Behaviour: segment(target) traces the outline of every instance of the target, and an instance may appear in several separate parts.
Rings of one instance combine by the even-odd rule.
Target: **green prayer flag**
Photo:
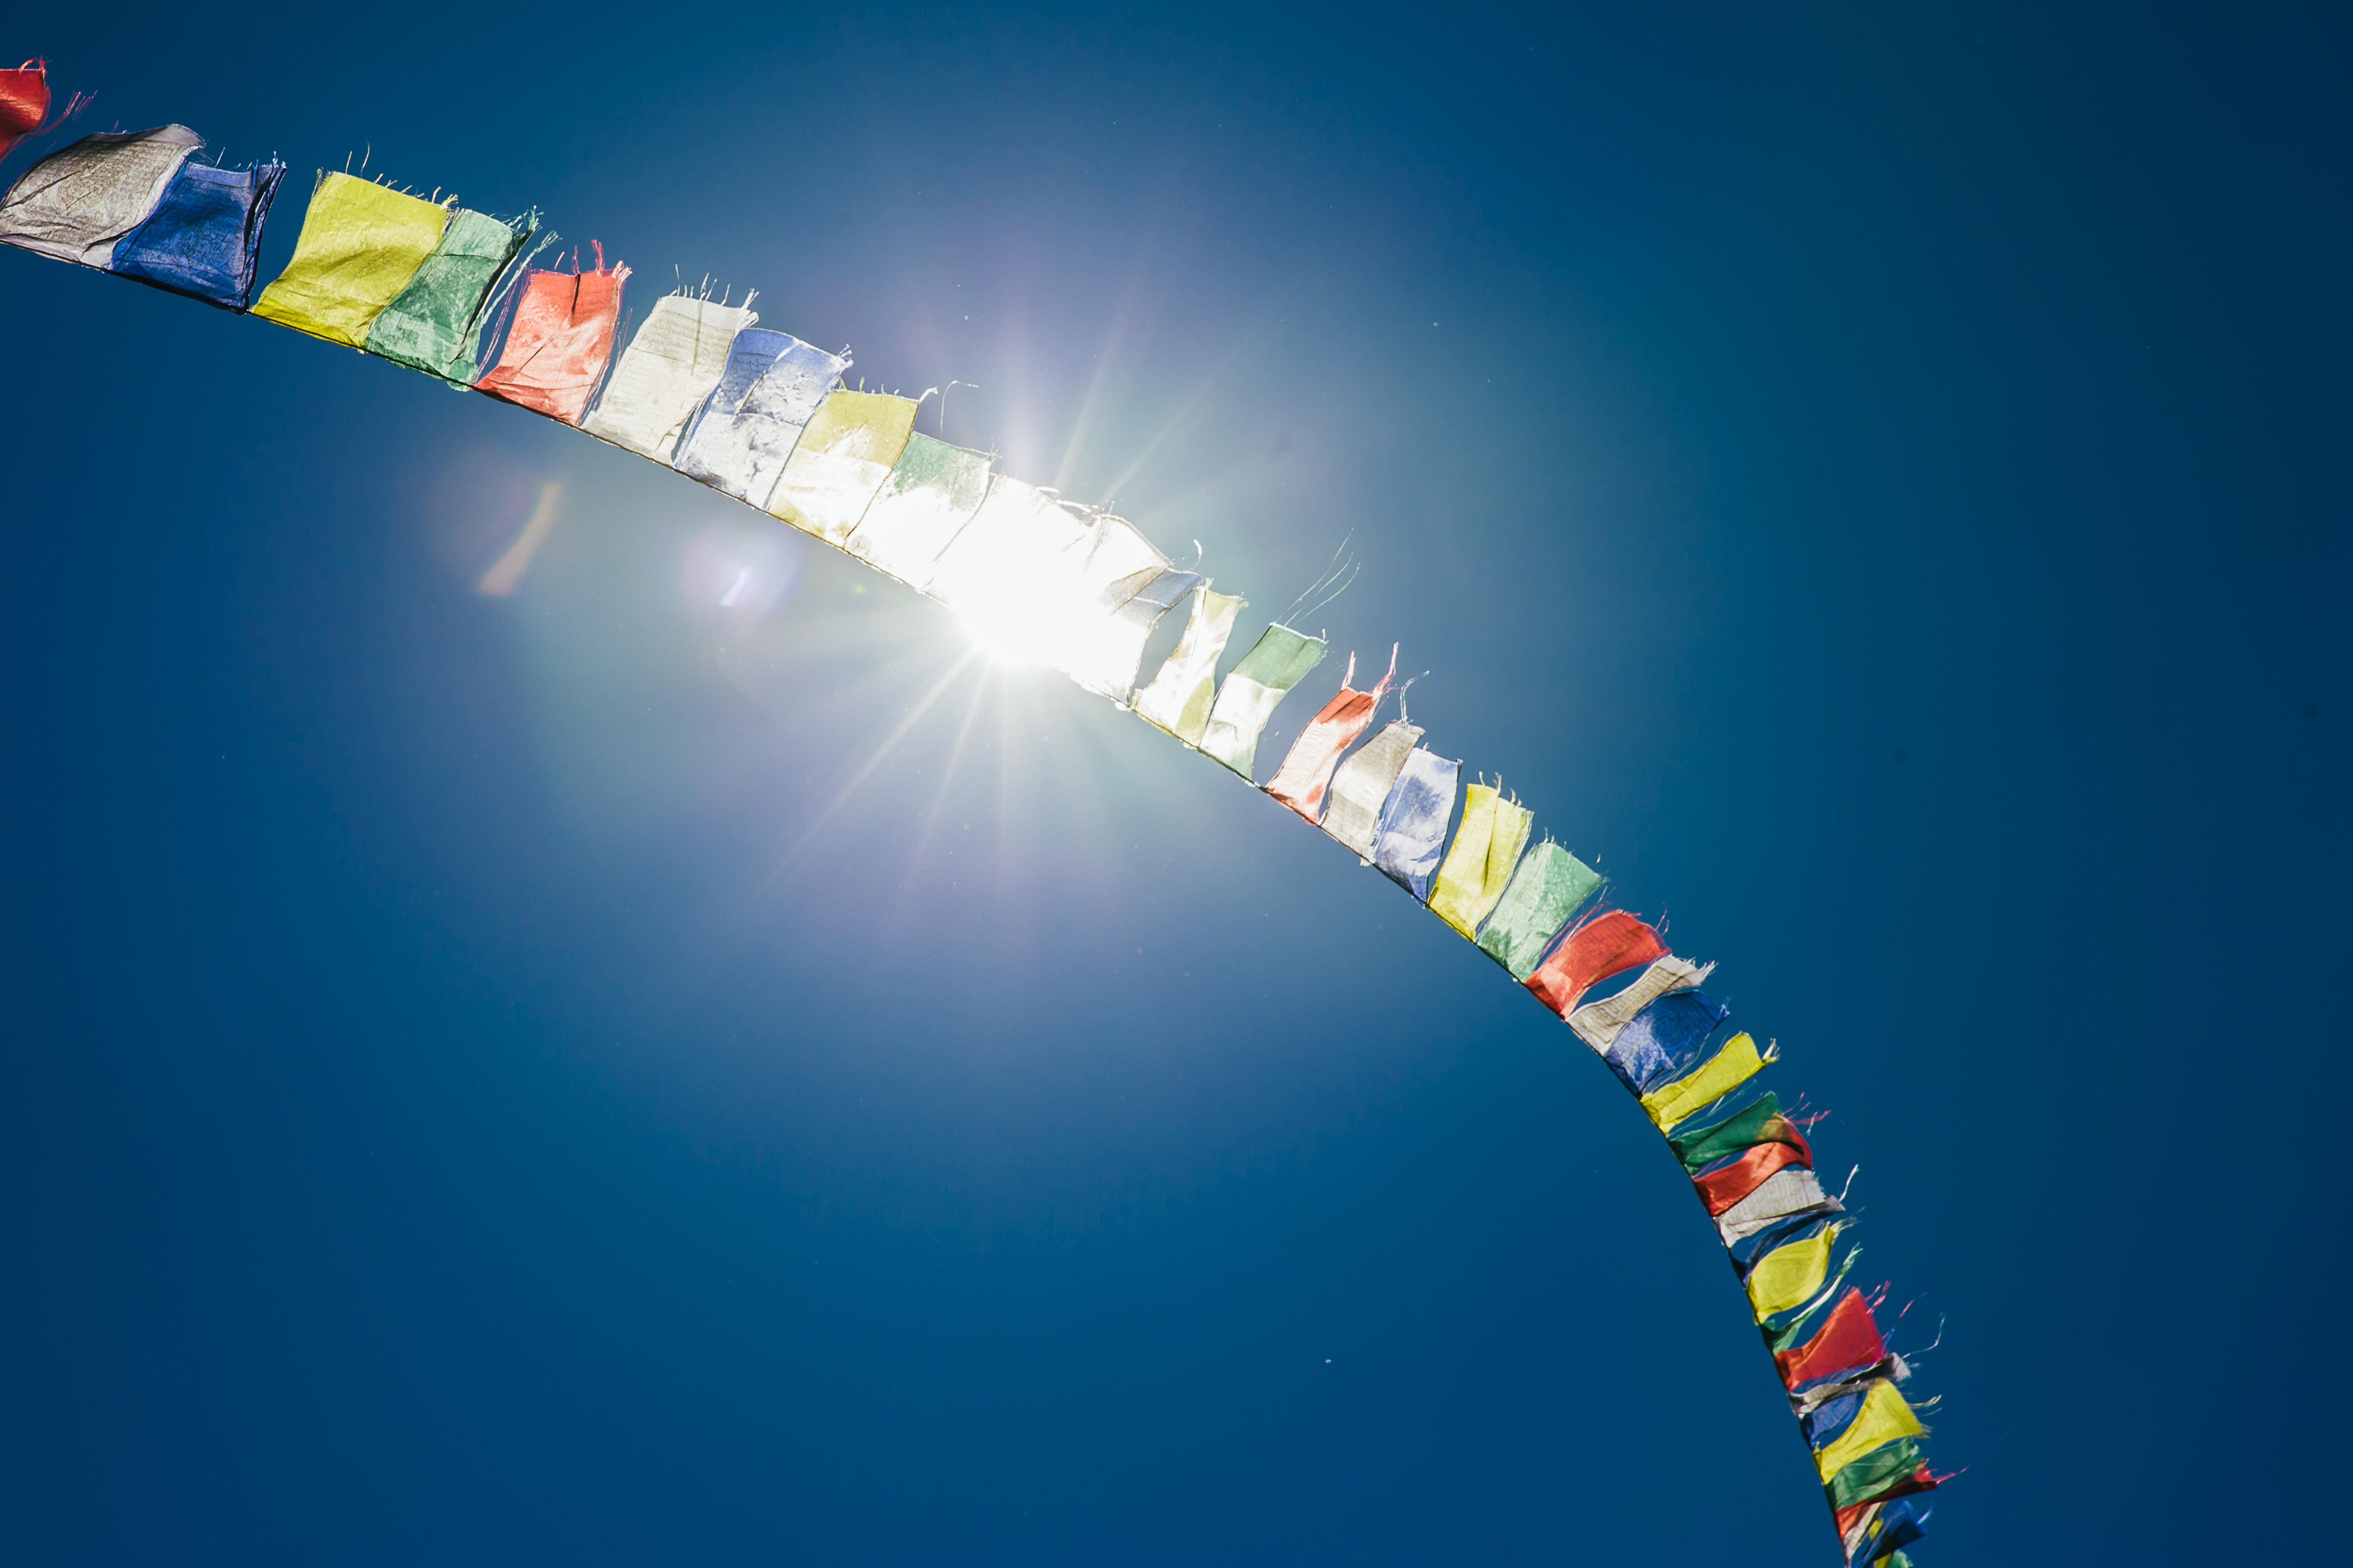
[[[460,207],[453,215],[438,246],[396,298],[370,324],[365,342],[367,352],[468,387],[477,376],[485,303],[492,288],[538,224],[535,213],[519,221],[520,226]]]
[[[1754,1103],[1717,1121],[1669,1136],[1669,1143],[1688,1172],[1695,1173],[1714,1162],[1767,1142],[1793,1142],[1797,1129],[1780,1114],[1777,1095],[1768,1091]]]
[[[1547,946],[1578,908],[1593,896],[1603,881],[1599,875],[1554,842],[1546,841],[1525,856],[1477,938],[1477,944],[1518,981],[1525,981],[1541,961]]]
[[[1825,1486],[1833,1510],[1867,1500],[1914,1473],[1922,1463],[1916,1441],[1905,1436],[1874,1449],[1841,1469]]]
[[[1323,659],[1327,644],[1281,625],[1271,625],[1220,685],[1198,748],[1247,780],[1251,777],[1256,742],[1282,698]]]

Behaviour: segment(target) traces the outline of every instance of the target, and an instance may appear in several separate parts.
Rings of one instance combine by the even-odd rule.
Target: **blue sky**
[[[1056,676],[976,665],[946,614],[674,475],[543,421],[286,331],[3,250],[13,743],[0,1154],[5,1555],[21,1563],[1553,1563],[1835,1561],[1810,1468],[1704,1215],[1608,1071],[1467,943],[1266,799]],[[2199,1563],[2331,1551],[2321,1496],[2343,1466],[2332,1188],[2346,1074],[2328,1012],[2346,942],[2348,208],[2353,45],[2317,8],[1846,7],[1478,14],[967,11],[843,20],[757,11],[238,15],[50,10],[5,42],[98,99],[84,129],[185,121],[234,158],[278,152],[295,167],[263,249],[266,277],[290,252],[311,170],[362,153],[374,172],[605,243],[641,310],[675,275],[759,289],[763,323],[852,350],[870,385],[957,388],[945,431],[1204,558],[1254,635],[1350,541],[1363,574],[1319,616],[1335,656],[1279,714],[1269,759],[1360,655],[1399,642],[1431,745],[1504,781],[1694,958],[1813,1110],[1825,1175],[1854,1166],[1868,1278],[1890,1280],[1936,1415],[1945,1493],[1922,1563]],[[471,590],[550,483],[557,521],[511,599]],[[759,562],[765,604],[719,605],[712,562]]]

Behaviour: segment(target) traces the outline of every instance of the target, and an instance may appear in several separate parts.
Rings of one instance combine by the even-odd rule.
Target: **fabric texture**
[[[1606,1053],[1628,1023],[1660,996],[1702,984],[1715,965],[1697,966],[1670,954],[1652,963],[1634,983],[1615,994],[1577,1009],[1567,1017],[1567,1024],[1597,1054]]]
[[[0,241],[46,256],[101,269],[110,267],[116,244],[154,213],[168,184],[203,142],[192,130],[174,124],[137,132],[100,133],[83,137],[33,163],[0,200]]]
[[[1656,930],[1624,910],[1607,910],[1579,925],[1524,982],[1551,1009],[1566,1017],[1590,986],[1615,974],[1665,956],[1668,951]]]
[[[315,186],[292,258],[280,277],[263,289],[251,313],[329,342],[363,349],[372,321],[401,292],[438,246],[449,219],[449,207],[341,173],[325,173]]]
[[[1452,846],[1440,869],[1429,902],[1430,909],[1466,939],[1474,939],[1478,928],[1501,898],[1525,847],[1533,814],[1514,801],[1505,800],[1496,788],[1475,783],[1466,788],[1461,817]]]
[[[1731,1162],[1693,1180],[1712,1218],[1722,1215],[1756,1192],[1768,1177],[1790,1165],[1810,1168],[1810,1152],[1778,1142],[1759,1144]]]
[[[1866,1454],[1897,1439],[1925,1436],[1926,1429],[1891,1380],[1875,1379],[1868,1386],[1862,1398],[1860,1409],[1832,1440],[1818,1448],[1815,1458],[1819,1476],[1826,1481]]]
[[[606,268],[599,254],[599,265],[586,273],[533,269],[525,277],[497,363],[476,382],[475,390],[569,424],[577,425],[612,356],[624,284],[630,272],[625,265]]]
[[[1526,853],[1479,933],[1476,943],[1518,981],[1527,982],[1552,941],[1579,908],[1599,891],[1603,879],[1557,844],[1547,840]]]
[[[1340,763],[1331,781],[1322,826],[1325,832],[1369,865],[1383,806],[1407,761],[1424,733],[1421,729],[1399,720],[1385,726],[1373,739]]]
[[[990,487],[991,454],[960,448],[918,433],[912,433],[898,463],[845,545],[850,553],[918,590],[927,584],[937,558],[978,510]],[[783,413],[776,416],[779,431],[785,427]],[[698,431],[693,447],[700,450],[702,438]],[[781,472],[783,458],[778,456],[775,467]]]
[[[1090,527],[1060,504],[1053,492],[999,473],[976,513],[936,559],[925,592],[1013,646],[1030,647],[1024,639],[1037,638],[1033,652],[1052,640],[1052,629],[1041,623],[1066,611],[1068,587],[1077,572],[1077,563],[1092,537]]]
[[[1773,1173],[1750,1192],[1715,1215],[1720,1238],[1728,1248],[1768,1226],[1797,1216],[1840,1212],[1841,1205],[1823,1192],[1812,1170],[1791,1165]]]
[[[845,543],[890,476],[910,438],[918,405],[912,400],[880,393],[843,390],[833,391],[807,423],[784,466],[765,509],[782,521],[838,546]]]
[[[807,426],[850,363],[849,356],[822,351],[785,332],[747,326],[734,336],[718,384],[681,440],[674,466],[691,477],[765,510],[777,479]],[[987,481],[987,458],[979,456],[978,484],[956,527],[976,508]]]
[[[1726,1010],[1695,990],[1681,990],[1656,998],[1626,1024],[1603,1056],[1612,1069],[1638,1097],[1684,1070],[1698,1057],[1708,1037],[1726,1016]]]
[[[1826,1485],[1825,1491],[1833,1510],[1860,1503],[1934,1489],[1937,1483],[1922,1461],[1916,1441],[1905,1436],[1874,1450],[1842,1468]]]
[[[44,63],[29,59],[20,68],[0,70],[0,158],[5,158],[23,138],[40,131],[52,100]]]
[[[164,189],[153,212],[114,246],[109,268],[116,274],[238,312],[247,309],[252,293],[259,243],[271,202],[287,168],[278,162],[242,169],[218,168],[189,162],[183,164]]]
[[[1894,1568],[1898,1559],[1909,1563],[1900,1548],[1921,1540],[1926,1534],[1926,1516],[1909,1501],[1899,1500],[1864,1505],[1850,1526],[1840,1531],[1849,1563],[1870,1568]]]
[[[1150,683],[1136,693],[1131,706],[1139,716],[1187,744],[1198,746],[1207,727],[1216,682],[1215,668],[1230,637],[1244,597],[1210,593],[1205,585],[1197,595],[1179,643]]]
[[[685,426],[721,381],[735,333],[758,321],[755,311],[673,292],[659,299],[613,368],[608,384],[579,427],[627,449],[666,463]]]
[[[1367,691],[1354,690],[1355,658],[1352,652],[1340,691],[1321,709],[1294,742],[1273,779],[1265,786],[1267,793],[1313,824],[1324,815],[1328,789],[1343,754],[1365,731],[1395,679],[1395,650],[1388,673]]]
[[[1801,1148],[1807,1147],[1801,1132],[1781,1111],[1777,1096],[1768,1092],[1756,1101],[1722,1119],[1669,1135],[1668,1143],[1689,1173],[1696,1174],[1711,1163],[1767,1142],[1786,1142]]]
[[[1868,1302],[1859,1290],[1850,1289],[1842,1295],[1817,1331],[1798,1347],[1777,1354],[1773,1359],[1786,1386],[1794,1392],[1813,1384],[1837,1380],[1879,1363],[1888,1356],[1885,1343],[1873,1318]]]
[[[1282,698],[1321,661],[1328,648],[1325,642],[1279,624],[1270,626],[1219,685],[1198,748],[1247,781],[1252,780],[1256,743]]]
[[[1060,593],[1060,605],[1044,624],[1046,660],[1088,689],[1122,700],[1131,689],[1145,643],[1162,614],[1199,580],[1195,574],[1175,573],[1166,556],[1125,519],[1103,513],[1087,523],[1087,539],[1072,552],[1071,580]]]
[[[1768,1064],[1770,1058],[1759,1053],[1751,1036],[1744,1032],[1734,1035],[1707,1060],[1685,1076],[1658,1086],[1641,1097],[1642,1107],[1662,1131],[1672,1131],[1679,1122],[1727,1096]]]
[[[367,352],[461,386],[470,386],[478,376],[485,310],[492,290],[538,226],[535,213],[512,223],[460,207],[452,213],[439,243],[402,289],[368,326],[365,342]]]
[[[1452,815],[1461,763],[1417,747],[1410,752],[1382,810],[1372,857],[1377,867],[1419,900],[1426,900],[1440,864]]]
[[[1138,572],[1136,577],[1149,577],[1143,587],[1111,607],[1062,668],[1082,686],[1123,702],[1132,692],[1146,643],[1164,616],[1209,581],[1198,574],[1165,566],[1156,572]],[[1098,595],[1099,602],[1108,604],[1131,578]]]
[[[1833,1221],[1804,1238],[1786,1244],[1768,1253],[1752,1268],[1745,1283],[1756,1318],[1761,1321],[1801,1306],[1822,1288],[1841,1226]]]

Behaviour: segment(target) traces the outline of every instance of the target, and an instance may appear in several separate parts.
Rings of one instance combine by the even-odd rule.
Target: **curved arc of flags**
[[[1324,639],[1271,623],[1219,679],[1243,599],[1175,564],[1126,520],[995,470],[996,458],[915,432],[918,400],[843,385],[851,358],[758,324],[758,312],[682,289],[661,297],[620,348],[626,265],[532,266],[547,243],[537,211],[505,220],[349,174],[320,172],[287,269],[254,297],[255,256],[284,163],[225,168],[196,162],[201,138],[174,125],[86,136],[33,163],[0,198],[0,241],[259,317],[532,410],[670,468],[844,551],[1039,658],[1249,782],[1271,713],[1325,657]],[[1886,1295],[1853,1285],[1852,1216],[1818,1180],[1807,1125],[1756,1081],[1778,1053],[1737,1029],[1702,988],[1714,968],[1671,953],[1659,930],[1623,910],[1599,908],[1602,877],[1548,837],[1530,845],[1533,813],[1497,784],[1468,783],[1404,716],[1373,727],[1397,680],[1394,649],[1387,675],[1357,690],[1355,666],[1289,750],[1264,792],[1397,883],[1556,1015],[1637,1099],[1691,1180],[1742,1285],[1812,1456],[1848,1563],[1904,1568],[1926,1517],[1917,1497],[1941,1484],[1919,1447],[1927,1429],[1902,1389],[1912,1370],[1888,1345],[1873,1312]],[[0,71],[0,152],[55,123],[43,65]],[[1188,605],[1181,639],[1149,682],[1136,684],[1146,639],[1178,605]]]

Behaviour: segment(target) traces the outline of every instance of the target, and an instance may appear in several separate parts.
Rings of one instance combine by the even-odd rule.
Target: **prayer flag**
[[[243,169],[226,169],[189,162],[183,164],[164,190],[154,211],[114,247],[110,269],[114,273],[236,311],[247,310],[253,290],[257,254],[263,224],[287,165],[276,162]]]
[[[1271,626],[1220,684],[1198,747],[1247,781],[1251,780],[1256,743],[1280,701],[1325,655],[1327,643],[1278,624]]]
[[[1376,866],[1418,899],[1426,900],[1440,859],[1453,812],[1454,787],[1459,778],[1460,761],[1438,756],[1419,746],[1410,752],[1382,810],[1373,857]]]
[[[0,158],[5,158],[20,140],[40,131],[51,100],[45,63],[35,58],[14,69],[0,70]]]
[[[1702,1109],[1725,1097],[1766,1066],[1771,1058],[1759,1055],[1752,1037],[1743,1031],[1728,1039],[1709,1059],[1686,1076],[1656,1087],[1641,1098],[1641,1105],[1661,1131],[1666,1131]]]
[[[1430,897],[1429,907],[1467,940],[1474,938],[1478,926],[1501,899],[1528,836],[1533,815],[1515,802],[1504,799],[1498,789],[1475,783],[1467,786],[1461,825]]]
[[[1585,991],[1599,981],[1666,955],[1667,950],[1655,929],[1623,910],[1609,910],[1579,925],[1524,982],[1548,1007],[1565,1016],[1575,1008]]]
[[[438,247],[448,226],[450,204],[431,202],[343,173],[323,173],[316,184],[292,258],[279,278],[264,289],[251,313],[330,342],[363,349],[373,320],[402,291]]]
[[[1557,844],[1547,840],[1526,853],[1477,938],[1478,945],[1517,980],[1527,981],[1547,946],[1571,916],[1601,888],[1601,877]]]
[[[1708,1037],[1725,1016],[1727,1011],[1695,990],[1681,990],[1661,996],[1642,1008],[1620,1032],[1604,1055],[1611,1068],[1638,1097],[1688,1067],[1700,1052]]]
[[[720,383],[681,441],[675,467],[691,477],[765,510],[778,478],[806,426],[850,363],[847,355],[826,353],[786,333],[754,327],[740,331],[732,342]],[[980,485],[985,489],[987,458],[979,465]],[[976,509],[981,497],[976,490],[971,504]]]
[[[895,395],[844,390],[833,391],[810,419],[785,464],[765,509],[784,521],[837,545],[845,543],[890,476],[910,439],[917,404]]]
[[[1341,689],[1301,733],[1265,791],[1313,824],[1323,815],[1327,789],[1343,753],[1364,732],[1395,679],[1395,648],[1388,673],[1368,692],[1352,689],[1356,658],[1352,652]]]
[[[847,543],[849,552],[919,590],[929,581],[936,559],[978,510],[989,489],[991,455],[954,447],[919,433],[912,433],[898,463]],[[699,449],[702,441],[699,433],[693,445]]]
[[[1198,746],[1208,724],[1215,685],[1215,668],[1229,638],[1240,609],[1247,603],[1242,596],[1214,594],[1204,585],[1198,593],[1180,641],[1151,682],[1134,696],[1132,709],[1141,717],[1189,745]]]
[[[479,374],[483,319],[491,292],[539,226],[536,212],[511,223],[461,207],[453,212],[438,246],[394,300],[369,324],[365,337],[366,351],[459,386],[470,386]]]
[[[755,311],[674,292],[660,299],[615,364],[608,384],[579,427],[628,449],[666,463],[683,427],[720,383],[736,331],[757,321]]]
[[[1399,720],[1384,727],[1374,738],[1340,763],[1329,789],[1329,804],[1321,825],[1325,832],[1367,863],[1371,862],[1382,809],[1409,758],[1424,733],[1421,729]]]
[[[84,137],[33,163],[0,200],[0,241],[52,258],[101,269],[109,268],[116,244],[153,213],[172,178],[203,142],[192,130],[174,124],[140,132],[99,133]]]
[[[476,382],[474,389],[569,424],[576,424],[605,373],[612,353],[623,288],[630,270],[624,264],[607,269],[597,247],[598,265],[588,273],[533,269],[524,279],[497,363]]]
[[[1566,1018],[1568,1025],[1597,1053],[1606,1053],[1627,1025],[1659,996],[1702,984],[1715,965],[1697,966],[1670,954],[1652,963],[1632,984],[1605,999],[1578,1008]]]

